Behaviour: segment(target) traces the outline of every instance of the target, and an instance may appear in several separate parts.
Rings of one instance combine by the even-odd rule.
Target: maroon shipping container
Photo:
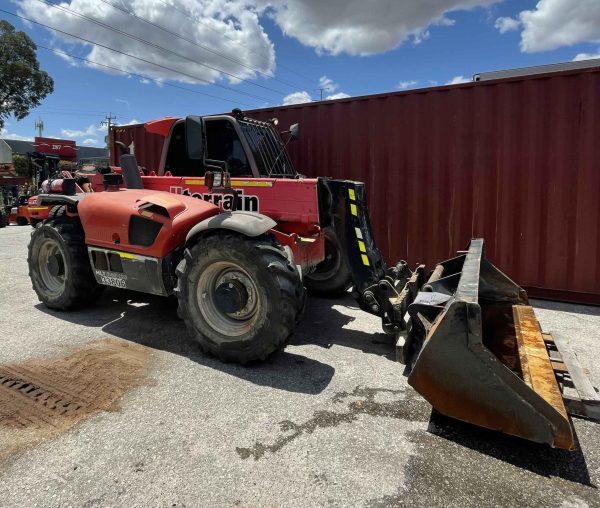
[[[465,247],[471,237],[485,237],[488,258],[536,296],[600,304],[600,230],[600,69],[595,68],[409,91],[251,111],[248,115],[260,119],[278,117],[282,129],[297,121],[301,126],[301,139],[288,145],[297,170],[309,176],[328,176],[366,181],[371,219],[377,244],[388,261],[425,262],[431,269],[436,261],[446,259]],[[135,154],[147,168],[158,168],[162,142],[150,136],[143,151],[135,140]],[[142,137],[135,126],[131,128],[131,139]]]
[[[111,128],[109,136],[109,141],[110,163],[115,166],[119,165],[118,158],[124,153],[132,153],[135,155],[139,165],[150,170],[158,170],[160,164],[162,151],[164,142],[164,137],[157,134],[147,133],[144,128],[144,124],[134,124],[126,126],[116,126]],[[124,152],[123,148],[116,145],[115,140],[123,143],[130,152]]]

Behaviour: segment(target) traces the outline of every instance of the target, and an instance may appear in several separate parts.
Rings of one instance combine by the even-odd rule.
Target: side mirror
[[[298,123],[297,123],[290,126],[289,130],[291,137],[291,139],[295,140],[299,139],[300,135],[300,127]]]
[[[203,121],[201,117],[196,115],[191,115],[186,117],[185,124],[185,137],[187,154],[189,159],[196,160],[203,160],[204,156],[204,136]]]

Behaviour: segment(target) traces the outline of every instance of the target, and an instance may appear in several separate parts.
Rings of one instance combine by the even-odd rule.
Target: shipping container
[[[258,110],[247,113],[258,119],[278,118],[281,131],[294,122],[301,124],[301,139],[288,145],[296,170],[308,176],[329,176],[363,181],[367,183],[369,206],[376,241],[387,261],[425,262],[431,269],[436,261],[446,259],[465,247],[471,237],[485,237],[488,258],[535,296],[600,305],[600,67],[502,79]],[[116,136],[127,144],[134,140],[136,157],[149,169],[159,169],[163,139],[155,135],[143,135],[143,126],[134,126]]]

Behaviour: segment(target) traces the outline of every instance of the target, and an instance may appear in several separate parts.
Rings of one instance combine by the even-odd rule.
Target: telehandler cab
[[[371,230],[363,182],[322,178],[305,178],[295,172],[282,142],[270,123],[253,121],[237,111],[231,116],[161,120],[148,124],[148,129],[165,133],[167,150],[160,169],[142,175],[133,154],[123,154],[115,172],[103,175],[104,192],[82,193],[70,176],[44,184],[48,192],[38,196],[39,203],[53,207],[48,219],[33,231],[28,253],[29,274],[39,299],[52,309],[67,310],[93,302],[104,285],[178,298],[178,314],[202,349],[224,360],[245,363],[263,359],[286,344],[301,317],[306,297],[304,284],[323,262],[326,283],[339,289],[349,284],[333,277],[346,270],[352,285],[352,294],[362,309],[381,318],[384,331],[396,337],[398,358],[412,367],[407,381],[443,414],[484,427],[570,450],[575,443],[568,413],[590,418],[600,418],[600,399],[575,361],[564,337],[543,334],[524,291],[485,259],[483,239],[472,240],[467,250],[437,265],[427,279],[422,264],[411,270],[405,261],[388,267],[375,245]],[[226,156],[238,140],[237,155],[245,158],[241,165]],[[328,245],[335,248],[335,256],[328,257]],[[211,132],[208,127],[217,120],[219,128]],[[297,136],[297,126],[287,134]]]

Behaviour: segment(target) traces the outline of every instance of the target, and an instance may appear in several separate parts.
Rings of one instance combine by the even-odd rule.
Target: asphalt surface
[[[245,368],[203,356],[188,337],[171,301],[109,289],[93,308],[71,313],[49,312],[36,299],[27,276],[26,249],[31,228],[11,226],[0,231],[0,364],[60,358],[108,336],[151,348],[147,381],[123,394],[119,410],[97,413],[66,431],[16,453],[0,464],[0,506],[105,506],[403,506],[600,506],[600,425],[582,420],[573,420],[581,449],[575,452],[560,451],[472,427],[431,414],[431,407],[407,385],[402,366],[394,362],[391,341],[381,333],[378,320],[358,310],[350,296],[334,302],[310,298],[304,319],[288,348],[262,365]],[[600,308],[535,301],[536,312],[545,330],[566,332],[594,384],[600,386]]]

